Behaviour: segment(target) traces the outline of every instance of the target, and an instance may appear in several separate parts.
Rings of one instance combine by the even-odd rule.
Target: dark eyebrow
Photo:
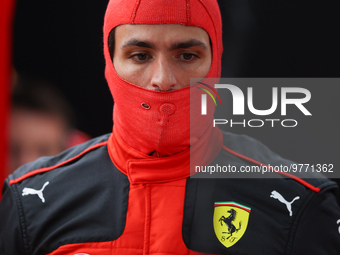
[[[193,47],[200,47],[204,49],[207,49],[208,47],[206,44],[199,40],[195,39],[192,39],[187,41],[175,43],[170,47],[170,50],[183,49]],[[132,38],[123,43],[122,48],[126,48],[130,47],[135,46],[146,48],[154,49],[156,48],[154,44],[150,42],[146,41],[142,41],[134,38]]]
[[[133,38],[123,43],[122,48],[126,48],[128,47],[135,46],[147,48],[155,49],[155,45],[149,42],[145,41],[141,41],[137,39]]]
[[[206,44],[199,40],[196,39],[193,39],[183,42],[176,43],[171,46],[171,50],[182,49],[193,47],[197,46],[203,48],[203,49],[207,49],[208,47]]]

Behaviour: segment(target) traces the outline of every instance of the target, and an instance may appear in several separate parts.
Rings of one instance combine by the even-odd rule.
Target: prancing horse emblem
[[[270,197],[276,199],[277,199],[282,203],[286,205],[287,209],[289,212],[289,216],[292,216],[293,215],[292,208],[292,203],[296,200],[301,199],[299,198],[301,197],[297,196],[290,202],[286,201],[285,197],[284,199],[283,197],[280,193],[275,190],[274,189],[271,193]]]
[[[219,221],[221,224],[221,226],[223,226],[223,222],[227,225],[228,229],[228,232],[222,232],[222,234],[226,234],[230,235],[225,239],[229,239],[233,234],[233,233],[238,231],[242,228],[241,227],[242,222],[240,220],[239,224],[239,228],[237,230],[233,223],[234,220],[236,215],[236,211],[233,209],[232,209],[228,211],[230,214],[226,219],[223,215],[219,220]]]
[[[242,237],[245,233],[248,225],[249,217],[251,210],[251,208],[243,205],[236,202],[230,201],[224,202],[214,202],[213,228],[217,238],[221,244],[228,248],[236,244]]]
[[[38,195],[38,197],[43,201],[41,202],[45,203],[45,199],[43,195],[43,192],[45,188],[49,183],[48,181],[44,183],[43,187],[39,190],[37,190],[30,188],[25,187],[22,192],[22,196],[31,195]]]

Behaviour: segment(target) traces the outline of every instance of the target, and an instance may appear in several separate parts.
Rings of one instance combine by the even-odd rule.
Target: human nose
[[[177,83],[175,75],[173,68],[167,59],[163,58],[161,58],[154,62],[154,69],[152,74],[151,85],[154,90],[161,91],[169,91],[175,89],[175,87]]]

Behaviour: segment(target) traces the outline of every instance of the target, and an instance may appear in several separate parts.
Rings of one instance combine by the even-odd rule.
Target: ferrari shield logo
[[[234,202],[215,202],[214,207],[214,213],[213,220],[214,230],[216,235],[218,239],[224,246],[228,248],[232,246],[239,241],[244,234],[247,228],[249,217],[251,210],[252,209],[248,207]]]

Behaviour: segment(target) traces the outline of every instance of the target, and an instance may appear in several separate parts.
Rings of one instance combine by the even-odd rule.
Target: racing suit
[[[180,254],[321,254],[339,255],[340,239],[339,227],[340,211],[333,193],[336,189],[336,184],[327,179],[294,179],[274,173],[277,178],[259,178],[243,179],[225,178],[213,179],[188,177],[183,154],[162,158],[139,159],[119,137],[114,135],[106,135],[70,149],[57,156],[41,158],[20,168],[6,180],[0,207],[0,254],[31,254],[35,255],[50,254],[89,254],[93,255],[120,254],[151,254],[155,255]],[[224,133],[225,148],[211,164],[254,165],[247,159],[265,160],[273,165],[287,165],[291,163],[275,154],[259,142],[248,137]],[[247,216],[240,222],[235,218],[231,222],[235,228],[228,240],[231,231],[226,224],[232,209]],[[126,164],[119,170],[115,165]],[[222,215],[216,211],[220,208]]]

